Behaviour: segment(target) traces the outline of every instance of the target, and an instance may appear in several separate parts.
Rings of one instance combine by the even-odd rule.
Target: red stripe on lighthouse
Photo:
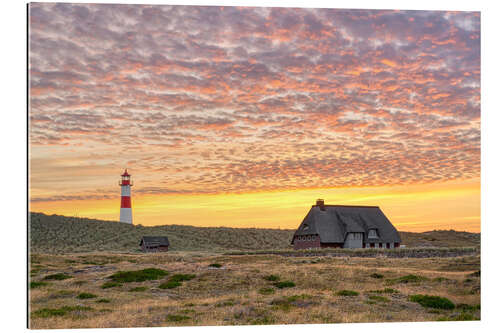
[[[128,196],[122,196],[121,199],[121,208],[131,208],[131,198]]]

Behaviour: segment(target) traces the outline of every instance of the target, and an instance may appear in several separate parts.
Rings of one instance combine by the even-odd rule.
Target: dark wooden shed
[[[169,242],[168,237],[164,236],[143,236],[141,240],[140,244],[139,244],[143,252],[164,252],[168,251],[169,246]]]

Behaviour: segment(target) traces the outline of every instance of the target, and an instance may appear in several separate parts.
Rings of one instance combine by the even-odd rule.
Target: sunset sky
[[[480,18],[479,12],[404,11],[224,7],[52,4],[35,3],[29,6],[29,69],[30,211],[118,221],[120,202],[119,178],[126,167],[133,176],[132,203],[134,225],[181,224],[207,226],[296,228],[317,198],[325,198],[325,204],[378,205],[400,231],[421,231],[437,229],[480,231]]]

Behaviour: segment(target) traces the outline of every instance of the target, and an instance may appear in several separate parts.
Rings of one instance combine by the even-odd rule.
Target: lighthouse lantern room
[[[130,179],[131,175],[127,171],[125,168],[125,172],[121,175],[121,179],[119,182],[121,189],[121,197],[120,218],[120,222],[132,224],[131,196],[131,187],[133,184]]]

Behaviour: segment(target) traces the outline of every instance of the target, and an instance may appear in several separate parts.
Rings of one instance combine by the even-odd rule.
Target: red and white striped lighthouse
[[[130,180],[131,175],[129,175],[126,168],[125,171],[121,176],[121,180],[118,182],[121,187],[121,197],[120,218],[120,222],[132,224],[131,196],[131,186],[134,184]]]

